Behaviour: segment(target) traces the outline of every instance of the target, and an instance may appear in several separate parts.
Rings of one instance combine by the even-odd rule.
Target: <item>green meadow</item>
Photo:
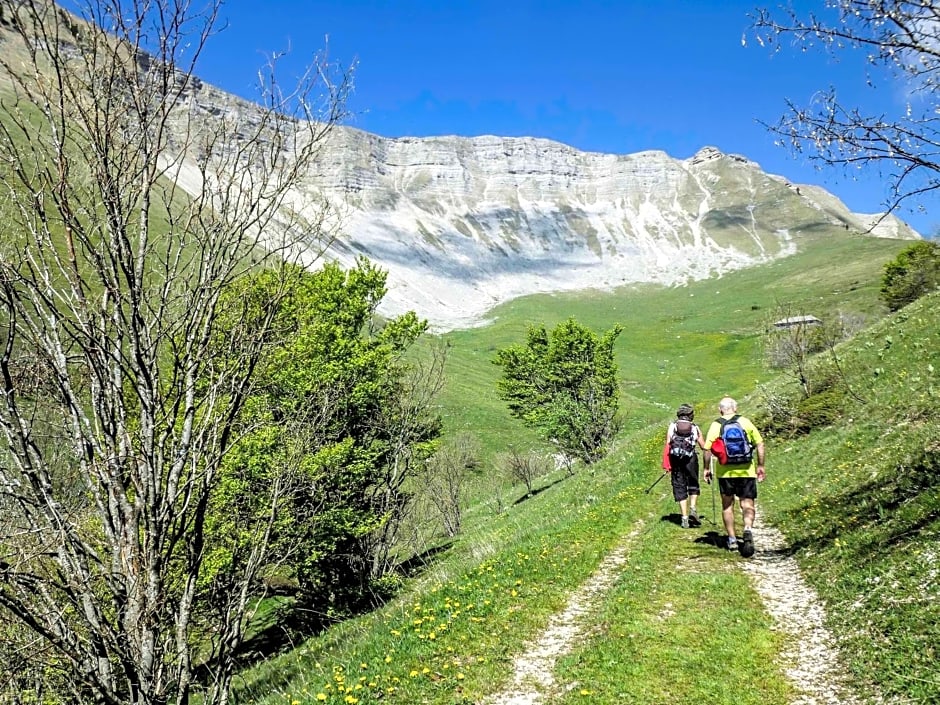
[[[882,268],[907,242],[837,235],[808,242],[802,253],[779,262],[676,288],[636,287],[613,292],[521,298],[495,310],[488,325],[445,335],[450,348],[446,389],[441,400],[449,434],[468,431],[480,439],[485,460],[465,510],[462,535],[445,541],[398,597],[373,613],[343,623],[240,675],[235,703],[483,703],[510,683],[514,661],[614,549],[625,551],[613,582],[586,613],[584,637],[554,664],[554,684],[545,703],[793,703],[799,688],[785,676],[784,641],[742,566],[746,560],[720,549],[721,536],[706,485],[701,502],[702,528],[678,530],[668,481],[656,484],[665,425],[680,402],[693,402],[700,423],[708,420],[720,395],[731,394],[766,433],[768,475],[757,503],[765,521],[782,530],[799,565],[827,608],[828,625],[838,639],[851,691],[863,702],[937,702],[940,698],[936,646],[940,638],[940,603],[936,575],[940,529],[940,473],[937,404],[940,393],[940,331],[935,294],[889,317],[877,299]],[[503,476],[494,458],[505,447],[543,448],[532,434],[515,423],[495,395],[494,350],[522,339],[529,324],[552,325],[571,316],[600,332],[619,322],[626,330],[618,341],[624,426],[610,455],[595,466],[540,477],[532,496]],[[804,402],[793,380],[763,364],[763,332],[779,312],[812,314],[828,322],[841,313],[864,326],[851,338],[812,360],[809,373],[820,391]]]

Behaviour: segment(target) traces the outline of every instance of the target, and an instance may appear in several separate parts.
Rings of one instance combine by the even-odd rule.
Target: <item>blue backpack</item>
[[[720,436],[723,442],[727,458],[724,464],[731,465],[751,464],[754,450],[743,426],[738,421],[740,415],[735,415],[729,419],[721,417],[716,420],[721,426]]]

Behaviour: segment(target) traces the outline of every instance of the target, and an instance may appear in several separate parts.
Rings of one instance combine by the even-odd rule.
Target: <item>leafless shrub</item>
[[[535,451],[525,452],[512,448],[498,457],[498,465],[502,467],[509,478],[515,482],[520,482],[525,486],[527,495],[532,495],[535,480],[551,472],[554,467],[553,459]]]
[[[444,371],[448,349],[445,343],[426,350],[426,355],[408,364],[407,369],[398,392],[375,421],[392,441],[393,453],[392,461],[387,464],[385,475],[373,491],[373,505],[385,519],[378,528],[362,539],[362,553],[371,563],[369,574],[372,579],[381,578],[394,570],[396,547],[402,542],[402,529],[414,520],[415,505],[411,486],[422,472],[429,450],[422,441],[425,435],[440,428],[435,402],[445,382]]]
[[[451,441],[446,444],[433,456],[429,459],[427,470],[423,477],[423,492],[442,520],[444,531],[447,536],[454,537],[460,533],[462,514],[462,505],[468,482],[480,461],[479,441],[471,433],[460,433]]]
[[[260,105],[240,104],[241,115],[201,110],[193,68],[215,27],[219,1],[194,11],[189,3],[89,0],[80,19],[51,2],[5,1],[0,73],[7,84],[0,122],[0,182],[5,208],[0,260],[0,485],[4,500],[0,525],[0,615],[20,644],[43,656],[45,697],[50,701],[186,705],[193,690],[196,616],[214,599],[216,648],[205,656],[204,703],[226,703],[236,648],[243,638],[250,593],[264,559],[278,498],[272,489],[271,511],[242,529],[253,537],[238,581],[223,595],[200,591],[210,502],[279,299],[292,278],[251,324],[221,330],[220,299],[229,284],[254,267],[281,268],[307,247],[322,248],[329,239],[326,210],[292,208],[294,188],[318,160],[324,141],[342,113],[348,77],[319,59],[292,94],[284,94],[272,71],[261,74]]]

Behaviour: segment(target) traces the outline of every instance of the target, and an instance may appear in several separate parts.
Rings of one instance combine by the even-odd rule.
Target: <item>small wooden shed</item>
[[[783,329],[798,326],[820,325],[822,321],[814,316],[810,315],[801,315],[784,318],[773,323],[774,328]]]

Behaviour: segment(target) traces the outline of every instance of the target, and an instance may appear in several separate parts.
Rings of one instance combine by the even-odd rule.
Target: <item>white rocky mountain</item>
[[[563,144],[538,138],[472,137],[386,138],[343,126],[334,130],[322,161],[303,180],[292,206],[311,202],[310,193],[325,197],[342,215],[341,234],[327,256],[348,264],[363,255],[387,270],[389,290],[381,310],[390,315],[413,309],[439,331],[481,323],[494,305],[526,294],[616,287],[641,281],[673,285],[759,264],[796,252],[802,239],[839,231],[912,239],[920,236],[897,218],[852,213],[837,198],[819,187],[792,184],[780,177],[764,173],[756,162],[706,146],[689,159],[675,159],[658,150],[622,155],[581,152]],[[192,101],[208,115],[233,110],[251,112],[249,106],[204,84],[197,84]]]
[[[390,315],[413,309],[439,331],[478,324],[496,304],[527,294],[616,287],[642,281],[671,285],[760,264],[796,252],[804,239],[839,231],[887,237],[916,238],[920,236],[894,217],[851,213],[837,198],[819,187],[792,184],[780,177],[764,173],[756,163],[706,146],[689,159],[676,159],[658,150],[622,155],[583,152],[545,139],[486,136],[389,139],[343,126],[331,132],[322,159],[302,177],[289,201],[285,221],[298,211],[315,219],[318,206],[325,199],[341,217],[338,238],[326,256],[347,264],[364,255],[388,271],[388,292],[381,311]],[[192,192],[213,176],[204,155],[196,154],[191,130],[223,125],[237,133],[258,122],[258,107],[196,79],[187,85],[179,105],[181,142],[178,152],[169,147],[165,156],[179,187]],[[214,163],[229,166],[237,162],[224,154]],[[16,42],[0,41],[7,54],[16,50]],[[313,248],[307,260],[315,267]],[[10,37],[0,27],[0,40]]]

